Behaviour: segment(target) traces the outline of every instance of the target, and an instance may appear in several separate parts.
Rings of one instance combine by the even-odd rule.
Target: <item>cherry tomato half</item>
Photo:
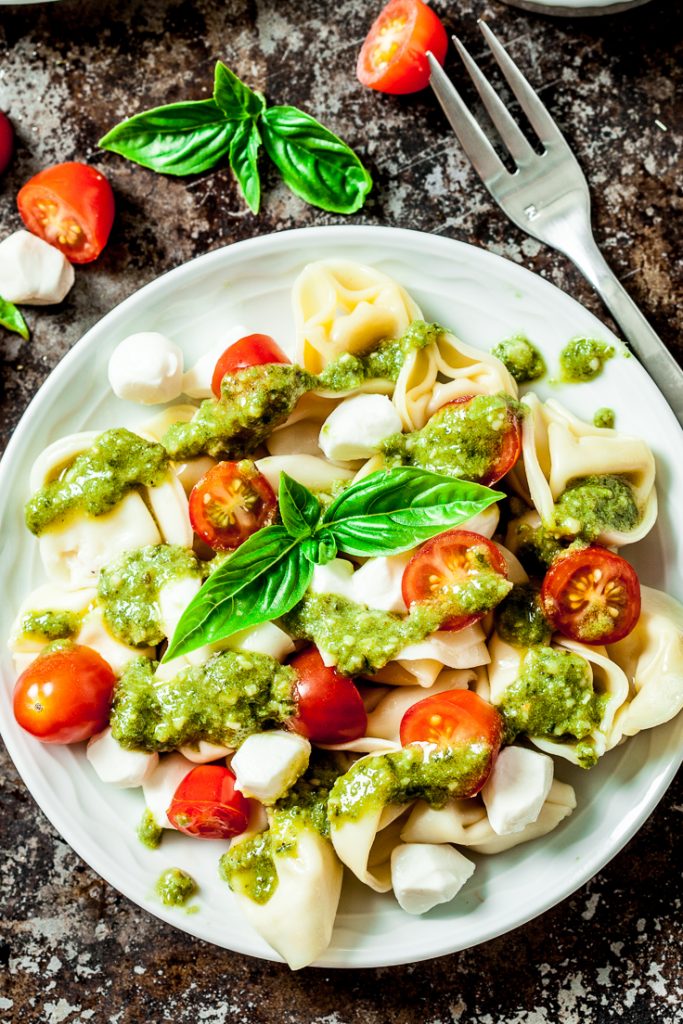
[[[421,90],[429,84],[430,70],[426,54],[429,50],[442,66],[447,52],[448,41],[445,28],[433,10],[420,0],[390,0],[373,24],[359,54],[356,72],[361,84],[382,92],[394,94],[406,94]]]
[[[411,559],[405,569],[402,579],[402,594],[406,605],[437,600],[440,595],[457,596],[459,591],[465,592],[469,587],[477,586],[478,577],[483,573],[492,571],[507,578],[507,566],[505,560],[493,543],[486,538],[472,531],[453,529],[437,536],[425,543]],[[482,618],[485,611],[451,617],[440,626],[442,630],[455,631],[463,629]]]
[[[333,667],[325,666],[317,647],[311,646],[293,657],[289,663],[299,677],[296,686],[297,716],[288,723],[290,728],[315,742],[330,744],[347,742],[365,735],[367,724],[367,715],[360,695],[353,681],[340,673]]]
[[[639,619],[641,604],[640,586],[637,574],[630,564],[618,555],[597,545],[571,552],[556,559],[544,577],[541,592],[543,611],[554,629],[572,640],[591,645],[612,644],[622,639],[632,631]]]
[[[277,506],[277,498],[266,478],[247,460],[240,462],[221,462],[212,467],[191,491],[189,499],[189,515],[194,532],[215,550],[226,550],[236,548],[255,532],[273,521]]]
[[[12,125],[8,117],[0,110],[0,174],[2,174],[9,164],[13,154],[14,146],[14,133]]]
[[[95,168],[78,162],[68,162],[47,168],[30,179],[20,190],[17,197],[19,212],[28,230],[57,248],[73,263],[80,264],[95,260],[106,245],[114,221],[115,205],[113,192],[107,179]]]
[[[453,690],[440,693],[417,702],[406,711],[400,724],[400,739],[403,746],[416,742],[432,743],[441,748],[467,746],[477,742],[491,747],[491,758],[484,772],[475,782],[472,789],[467,795],[472,796],[484,785],[500,748],[504,733],[504,725],[502,717],[494,707],[475,693],[467,690]]]
[[[221,395],[221,382],[225,376],[255,365],[278,364],[290,363],[289,359],[272,337],[260,334],[253,334],[239,340],[225,350],[216,363],[212,379],[212,391],[218,399]]]
[[[175,792],[167,813],[169,819],[178,830],[193,837],[204,839],[228,839],[244,832],[247,827],[249,816],[249,802],[235,787],[235,776],[227,767],[215,765],[200,765],[191,770],[180,783]]]
[[[79,645],[71,645],[38,656],[19,677],[15,686],[13,704],[15,719],[21,727],[43,742],[65,744],[76,743],[87,739],[107,726],[112,695],[116,680],[115,674],[107,662],[94,649]]]
[[[486,486],[491,486],[504,477],[516,463],[521,455],[522,445],[522,429],[519,419],[512,409],[507,409],[507,422],[503,430],[499,431],[499,439],[497,443],[497,453],[495,459],[488,467],[485,473],[474,481]],[[455,410],[465,418],[469,407],[476,398],[482,396],[467,395],[455,399],[440,408],[433,416],[432,420],[443,415],[445,410]]]

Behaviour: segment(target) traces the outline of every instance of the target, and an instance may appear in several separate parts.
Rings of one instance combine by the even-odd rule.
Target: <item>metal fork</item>
[[[430,53],[431,85],[464,150],[492,196],[512,221],[525,232],[567,255],[596,290],[620,327],[636,354],[668,401],[679,422],[683,426],[683,371],[622,286],[604,259],[593,237],[590,216],[590,198],[586,179],[569,146],[545,106],[487,24],[480,20],[478,24],[501,70],[544,148],[541,154],[535,152],[498,95],[458,38],[453,40],[491,119],[516,166],[514,173],[509,172],[441,66]]]

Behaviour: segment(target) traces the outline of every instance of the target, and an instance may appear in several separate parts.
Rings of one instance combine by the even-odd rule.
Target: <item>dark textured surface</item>
[[[352,76],[356,53],[371,15],[361,0],[197,0],[193,2],[66,0],[58,4],[0,8],[0,108],[11,114],[20,142],[13,166],[0,182],[0,237],[20,226],[13,199],[22,182],[46,163],[83,159],[105,170],[117,193],[118,215],[110,246],[98,263],[77,271],[77,284],[63,305],[53,310],[28,310],[31,344],[0,333],[3,445],[45,375],[92,323],[141,285],[194,255],[232,241],[278,229],[339,220],[299,203],[267,173],[265,206],[257,219],[244,209],[225,169],[188,182],[161,178],[96,149],[100,134],[123,116],[158,103],[203,95],[218,56],[275,102],[292,102],[308,108],[361,150],[376,177],[376,190],[356,221],[421,228],[485,246],[548,277],[604,317],[597,299],[568,262],[517,232],[493,207],[428,95],[398,100],[363,91]],[[86,867],[49,826],[3,754],[0,781],[0,1024],[81,1022],[203,1024],[244,1022],[339,1024],[452,1024],[589,1024],[681,1021],[680,872],[675,868],[683,798],[675,784],[641,832],[611,864],[570,900],[510,935],[464,953],[409,967],[361,972],[288,972],[285,968],[226,953],[167,927],[126,901]],[[615,269],[662,337],[681,355],[681,268],[675,218],[680,202],[681,122],[673,101],[680,78],[681,0],[660,0],[629,14],[585,21],[541,18],[492,2],[434,0],[436,8],[489,68],[473,17],[486,15],[547,101],[582,161],[592,187],[596,235]]]

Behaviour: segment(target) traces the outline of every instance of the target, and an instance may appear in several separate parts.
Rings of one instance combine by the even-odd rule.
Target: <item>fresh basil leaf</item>
[[[261,189],[258,165],[258,153],[261,143],[260,133],[255,123],[251,120],[240,123],[232,139],[229,156],[231,167],[247,203],[254,214],[258,213],[260,205]]]
[[[292,536],[300,539],[310,537],[318,523],[322,512],[320,502],[310,490],[283,471],[280,476],[279,497],[279,504],[280,512],[284,526]]]
[[[272,526],[261,530],[252,536],[212,574],[184,611],[162,661],[166,662],[206,644],[222,640],[241,630],[279,617],[289,610],[300,600],[310,583],[313,567],[301,550],[300,543],[281,526]]]
[[[448,477],[413,467],[399,467],[388,471],[380,470],[358,481],[339,495],[323,516],[322,525],[332,533],[339,550],[347,554],[368,556],[394,554],[404,551],[448,528],[464,522],[502,498],[503,494],[478,484]]]
[[[372,186],[372,179],[358,157],[349,146],[308,114],[292,106],[276,106],[268,109],[262,114],[261,125],[264,145],[269,156],[278,169],[288,187],[303,200],[330,212],[352,213],[361,208]]]
[[[234,120],[255,119],[259,117],[265,108],[265,100],[262,94],[249,88],[222,62],[218,61],[215,68],[213,98],[218,106],[228,118]]]
[[[102,148],[119,154],[143,166],[161,173],[180,176],[204,172],[229,155],[231,142],[239,122],[229,118],[213,99],[182,102],[156,108],[140,113],[118,124],[101,139],[98,145]]]
[[[325,529],[309,538],[305,539],[302,543],[303,550],[306,557],[312,562],[316,564],[324,565],[336,557],[337,553],[337,546],[333,535],[330,530]]]
[[[29,340],[29,330],[25,320],[19,309],[11,302],[0,297],[0,326],[5,328],[10,331],[17,333],[25,340]]]

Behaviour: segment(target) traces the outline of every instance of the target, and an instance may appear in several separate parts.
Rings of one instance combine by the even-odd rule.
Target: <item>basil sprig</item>
[[[301,600],[311,581],[314,565],[328,562],[339,552],[352,555],[374,556],[398,554],[435,535],[478,514],[505,495],[484,486],[413,467],[401,467],[375,472],[348,487],[323,514],[320,502],[310,490],[283,472],[280,480],[279,503],[282,526],[269,526],[252,535],[212,574],[183,613],[163,660],[169,661],[208,643],[224,640],[242,629],[281,617]]]
[[[372,179],[358,157],[348,145],[308,114],[290,105],[267,108],[263,94],[246,86],[224,63],[218,61],[215,69],[213,98],[204,100],[181,102],[159,107],[137,114],[115,126],[98,142],[101,148],[114,152],[157,172],[179,176],[203,173],[227,159],[250,209],[257,214],[260,205],[261,185],[258,161],[261,142],[289,188],[308,203],[332,212],[353,213],[361,207],[372,186]]]
[[[28,340],[29,336],[29,330],[25,320],[19,309],[11,302],[0,297],[0,327],[3,327],[12,332],[18,333],[24,340]]]

